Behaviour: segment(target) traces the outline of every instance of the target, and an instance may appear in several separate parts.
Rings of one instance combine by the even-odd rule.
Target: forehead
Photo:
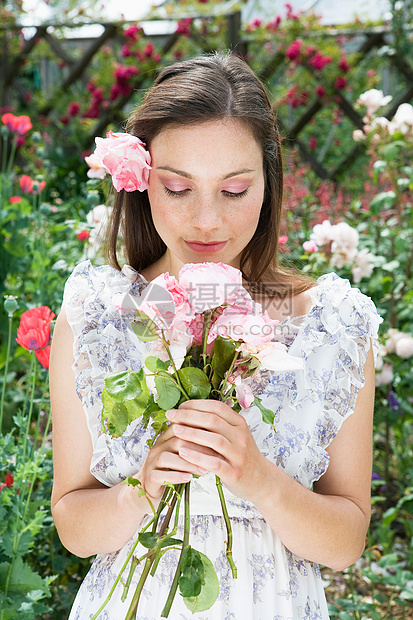
[[[257,163],[262,160],[262,148],[257,142],[249,126],[239,119],[227,118],[225,119],[186,125],[168,125],[154,138],[150,146],[151,155],[158,165],[162,165],[161,160],[165,158],[181,159],[190,161],[201,160],[206,164],[212,160],[218,166],[222,160],[233,160],[239,163],[246,162],[253,160]]]

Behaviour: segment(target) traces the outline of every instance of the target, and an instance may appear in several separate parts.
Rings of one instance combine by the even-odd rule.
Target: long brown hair
[[[130,115],[126,131],[140,138],[149,149],[153,139],[169,125],[187,125],[228,118],[234,118],[244,122],[262,148],[265,183],[264,198],[256,231],[241,255],[240,268],[245,279],[254,290],[282,298],[300,293],[314,285],[314,281],[292,266],[287,268],[279,266],[277,254],[283,195],[283,168],[281,146],[275,118],[266,89],[245,62],[228,52],[202,56],[176,63],[162,70],[146,94],[142,104]],[[117,254],[119,232],[123,234],[127,263],[139,272],[152,264],[166,252],[166,246],[154,227],[147,191],[124,192],[116,193],[109,230],[107,259],[111,265],[120,270]]]

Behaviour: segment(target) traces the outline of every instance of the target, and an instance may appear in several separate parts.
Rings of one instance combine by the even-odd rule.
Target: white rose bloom
[[[353,228],[343,221],[331,227],[331,239],[339,246],[344,246],[345,248],[352,249],[357,248],[359,239],[359,235],[357,230]]]
[[[387,349],[388,353],[394,353],[396,350],[396,344],[399,339],[405,337],[406,334],[405,334],[394,328],[392,328],[388,330],[387,335],[387,340],[385,341],[385,345]]]
[[[413,354],[413,337],[409,334],[405,334],[402,338],[398,339],[395,345],[395,351],[398,356],[404,359],[410,358]]]
[[[363,277],[369,277],[373,270],[373,266],[371,261],[374,259],[374,255],[368,252],[368,249],[365,248],[359,252],[355,258],[355,266],[352,270],[353,278],[355,283],[359,283]]]
[[[393,380],[394,377],[392,367],[390,364],[384,364],[382,369],[381,372],[377,373],[376,372],[375,381],[376,386],[385,385],[390,384]]]
[[[377,128],[382,128],[386,129],[390,132],[388,133],[393,133],[393,124],[385,117],[378,117],[374,119],[373,119],[370,126],[371,130],[373,130]]]
[[[313,231],[310,236],[310,239],[315,241],[318,246],[328,244],[332,240],[331,233],[332,226],[329,220],[323,220],[322,224],[318,224],[313,227]]]
[[[365,132],[364,132],[360,129],[358,129],[353,131],[353,140],[357,142],[359,142],[365,140]]]
[[[393,134],[395,131],[399,131],[404,134],[405,134],[412,130],[413,126],[413,106],[407,103],[405,103],[400,105],[396,112],[396,113],[392,120],[392,125],[394,128]]]
[[[384,96],[382,90],[372,89],[360,95],[357,103],[366,105],[367,111],[370,116],[375,113],[379,108],[385,106],[392,100],[392,96]]]
[[[108,213],[110,208],[103,204],[101,204],[93,208],[86,216],[87,222],[89,226],[95,226],[100,223],[104,220],[108,218]]]
[[[385,346],[381,344],[379,344],[378,349],[377,360],[376,358],[375,369],[380,372],[383,368],[383,364],[384,364],[383,358],[387,355],[387,350]]]
[[[357,253],[357,249],[350,249],[343,246],[339,246],[333,241],[332,248],[332,255],[330,261],[330,266],[340,269],[346,266],[353,266],[355,258]]]

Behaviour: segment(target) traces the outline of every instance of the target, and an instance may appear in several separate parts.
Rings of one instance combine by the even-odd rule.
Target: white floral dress
[[[262,373],[255,387],[265,406],[274,411],[276,432],[262,420],[259,410],[254,406],[242,411],[259,448],[266,457],[308,489],[322,476],[330,462],[326,449],[354,408],[358,391],[364,384],[363,370],[372,338],[374,350],[380,318],[372,301],[335,274],[331,273],[320,278],[310,292],[312,307],[306,315],[286,319],[280,323],[278,339],[286,344],[290,353],[305,360],[305,370]],[[191,483],[191,521],[190,544],[208,556],[214,565],[220,584],[219,597],[211,609],[192,615],[177,592],[169,617],[175,620],[327,620],[329,616],[318,564],[293,555],[281,542],[252,503],[238,498],[224,488],[233,530],[233,552],[239,578],[233,580],[225,555],[226,532],[213,474],[209,473]],[[148,452],[146,441],[150,434],[136,419],[120,438],[112,438],[101,431],[101,393],[107,373],[141,368],[141,356],[145,345],[136,338],[131,328],[132,315],[121,316],[110,300],[117,292],[139,295],[148,282],[127,265],[121,272],[107,266],[94,267],[87,261],[77,266],[65,286],[64,305],[74,336],[74,370],[78,394],[83,404],[93,444],[91,473],[105,485],[112,486],[138,471]],[[89,620],[101,606],[121,568],[138,533],[119,551],[97,556],[76,597],[69,620]],[[160,618],[172,580],[178,552],[171,550],[164,555],[154,576],[147,579],[138,608],[137,620],[154,620]],[[108,604],[98,616],[99,620],[123,620],[140,574],[138,566],[126,603],[120,600],[123,588],[118,586]]]

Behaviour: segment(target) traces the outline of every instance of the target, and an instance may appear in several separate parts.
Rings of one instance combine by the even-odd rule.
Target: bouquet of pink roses
[[[264,422],[274,425],[274,413],[263,406],[252,390],[252,379],[259,369],[282,370],[303,368],[302,360],[287,354],[285,345],[273,341],[278,321],[272,320],[252,298],[242,284],[242,275],[239,270],[221,263],[186,264],[180,271],[178,280],[165,272],[149,283],[140,299],[127,295],[116,296],[112,302],[122,311],[135,311],[133,326],[136,336],[148,344],[140,372],[126,371],[106,376],[103,394],[102,428],[113,436],[120,436],[134,419],[141,418],[144,427],[152,426],[153,434],[148,443],[152,446],[158,436],[166,430],[168,423],[166,412],[191,399],[213,399],[225,402],[238,412],[253,405],[260,408]],[[167,484],[161,501],[148,524],[140,530],[138,537],[108,598],[92,619],[97,618],[130,562],[128,578],[122,582],[124,589],[122,600],[126,599],[136,565],[146,561],[125,620],[135,618],[140,595],[146,579],[155,573],[160,557],[169,549],[181,549],[171,589],[161,617],[167,617],[178,587],[186,605],[193,613],[210,609],[219,594],[219,584],[211,560],[189,545],[189,514],[190,482],[179,485]],[[232,556],[232,531],[220,479],[215,478],[227,530],[226,554],[234,579],[238,574]],[[184,498],[184,529],[183,540],[175,538],[182,495]],[[139,494],[146,493],[136,478],[128,478],[125,482],[138,487]],[[139,559],[133,554],[139,542],[147,550]]]

